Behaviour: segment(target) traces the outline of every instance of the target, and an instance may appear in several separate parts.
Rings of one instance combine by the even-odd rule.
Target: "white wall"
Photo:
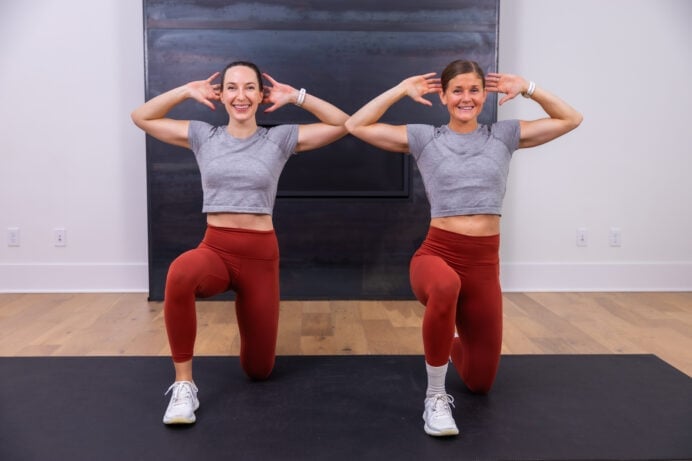
[[[692,145],[687,118],[692,99],[687,80],[692,73],[692,35],[686,23],[692,16],[692,2],[681,0],[515,0],[501,2],[499,70],[522,74],[574,104],[586,117],[578,130],[546,146],[518,152],[512,166],[503,222],[502,273],[504,290],[692,290],[692,185],[686,176],[692,172]],[[0,186],[0,292],[81,291],[147,291],[147,239],[145,153],[144,135],[131,124],[128,113],[143,101],[143,37],[141,0],[5,0],[0,5],[0,117],[2,138]],[[500,107],[500,118],[530,118],[541,116],[534,103],[521,99]],[[67,247],[55,247],[52,240],[54,227],[67,228]],[[21,246],[7,247],[6,228],[20,227]],[[622,232],[622,247],[608,246],[608,230],[618,226]],[[589,246],[575,246],[576,228],[588,227]]]
[[[514,0],[501,2],[499,62],[500,71],[520,73],[566,99],[584,114],[584,122],[577,130],[545,146],[518,152],[512,165],[503,221],[503,280],[506,290],[692,290],[692,183],[688,178],[692,171],[692,142],[689,116],[692,99],[688,76],[692,75],[692,34],[688,25],[692,15],[692,2],[681,0],[589,0],[567,1],[541,0]],[[499,118],[533,118],[541,116],[536,104],[526,101],[512,101],[500,108]],[[614,248],[607,243],[610,227],[621,228],[622,246]],[[589,247],[576,247],[576,228],[588,228]]]
[[[142,6],[140,0],[4,0],[0,5],[0,117],[2,135],[2,165],[0,179],[0,291],[147,291],[146,169],[144,135],[131,124],[129,114],[144,98]],[[21,247],[8,247],[6,242],[7,227],[20,227]],[[57,248],[53,245],[53,230],[56,226],[67,229],[67,247]]]

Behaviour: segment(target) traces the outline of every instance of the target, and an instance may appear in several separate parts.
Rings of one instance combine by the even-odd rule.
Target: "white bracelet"
[[[298,95],[295,105],[299,107],[304,103],[306,95],[306,90],[305,88],[301,88]]]
[[[523,97],[527,98],[531,98],[534,93],[535,89],[536,89],[536,85],[534,81],[530,81],[529,84],[528,88],[526,92],[521,93]]]

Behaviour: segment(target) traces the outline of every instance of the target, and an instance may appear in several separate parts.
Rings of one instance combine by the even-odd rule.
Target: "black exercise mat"
[[[447,391],[456,398],[454,414],[461,433],[458,437],[434,438],[424,434],[421,418],[426,381],[422,356],[279,356],[271,380],[254,383],[243,376],[236,357],[196,357],[195,370],[201,404],[196,425],[174,428],[163,426],[161,419],[169,397],[162,396],[172,378],[172,365],[167,357],[134,357],[0,358],[0,461],[46,460],[429,460],[589,460],[692,459],[692,379],[652,355],[503,355],[495,387],[487,397],[469,394],[453,370],[448,373]]]

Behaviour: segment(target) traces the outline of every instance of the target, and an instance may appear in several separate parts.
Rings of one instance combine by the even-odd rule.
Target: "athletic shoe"
[[[432,436],[448,436],[460,434],[452,415],[450,404],[453,408],[453,396],[446,394],[438,394],[425,399],[425,409],[423,415],[424,425],[424,429],[426,433]]]
[[[193,424],[196,420],[195,412],[199,407],[199,401],[197,397],[198,388],[191,381],[175,381],[168,389],[164,395],[172,391],[172,396],[163,418],[163,424]]]

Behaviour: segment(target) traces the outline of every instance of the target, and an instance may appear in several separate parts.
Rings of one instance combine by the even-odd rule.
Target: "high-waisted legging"
[[[448,363],[450,356],[457,371],[467,387],[473,392],[484,393],[489,391],[495,378],[500,358],[502,338],[502,296],[499,278],[499,235],[478,237],[462,235],[430,226],[426,239],[410,261],[410,276],[412,288],[417,298],[425,307],[422,330],[425,358],[427,363],[433,366],[441,366]],[[455,325],[459,338],[454,337]]]
[[[197,297],[203,298],[213,296],[232,289],[236,295],[236,314],[240,337],[240,363],[246,374],[253,379],[264,379],[269,376],[274,366],[279,314],[279,253],[277,240],[274,231],[223,228],[208,226],[205,235],[198,247],[182,254],[172,262],[167,276],[164,303],[165,322],[173,362],[184,362],[192,359],[197,329],[195,301]]]

